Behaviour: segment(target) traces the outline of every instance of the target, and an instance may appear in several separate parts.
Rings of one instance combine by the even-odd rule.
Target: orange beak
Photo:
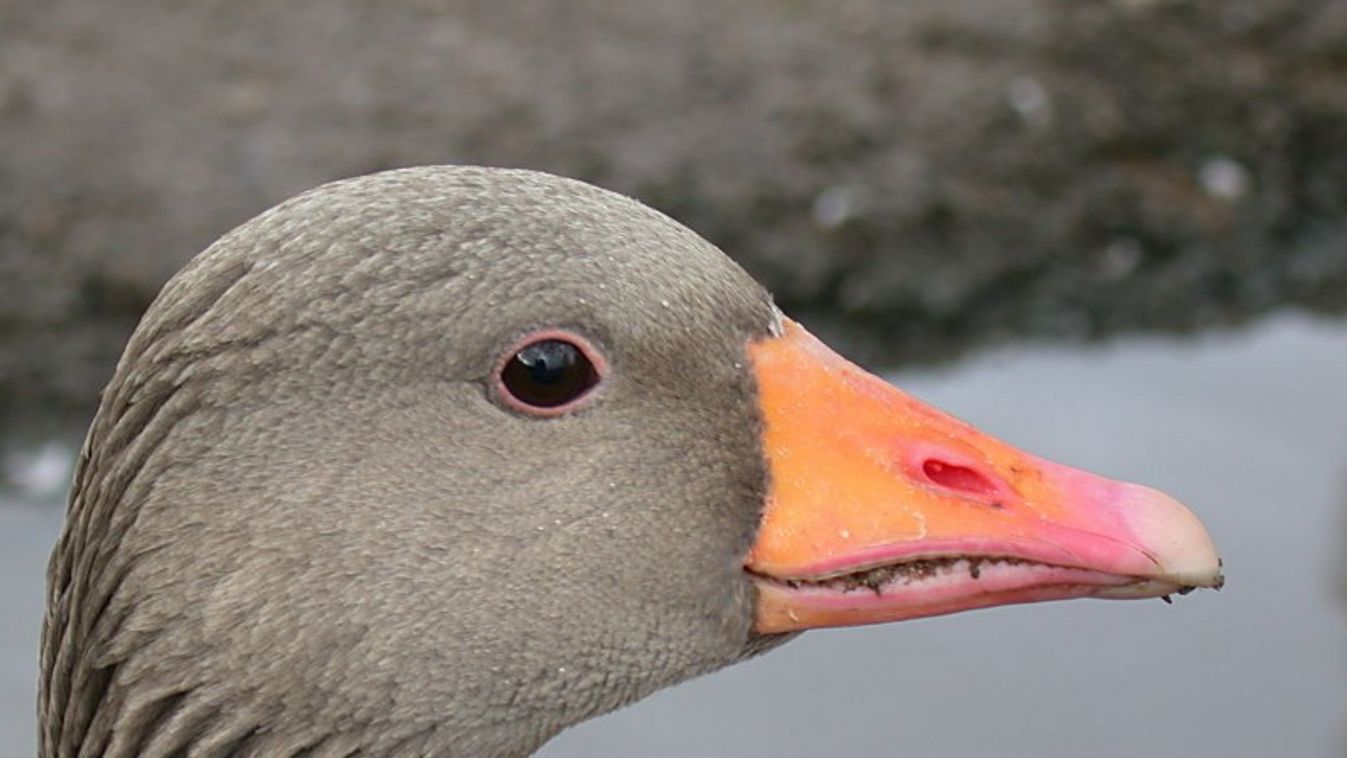
[[[1220,587],[1223,581],[1215,548],[1196,516],[1170,497],[1142,486],[1112,481],[1028,455],[920,402],[843,359],[795,323],[785,319],[783,334],[749,346],[757,381],[771,485],[759,533],[745,563],[758,588],[755,628],[764,633],[899,620],[998,605],[1080,597],[1139,598],[1184,593],[1195,587]]]

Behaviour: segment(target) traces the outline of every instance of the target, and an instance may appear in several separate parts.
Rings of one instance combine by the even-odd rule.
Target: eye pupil
[[[571,344],[555,340],[547,340],[527,346],[516,355],[515,360],[527,368],[531,380],[536,384],[553,385],[564,382],[574,371],[575,366],[581,359],[578,350]]]
[[[506,363],[501,372],[500,378],[505,389],[514,399],[526,406],[545,409],[558,407],[576,400],[597,383],[598,376],[590,360],[580,348],[570,342],[559,339],[541,339],[518,350]]]

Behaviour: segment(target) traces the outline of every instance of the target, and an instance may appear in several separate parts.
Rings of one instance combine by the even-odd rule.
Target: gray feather
[[[231,232],[195,259],[166,286],[134,334],[104,395],[78,464],[65,530],[51,559],[39,705],[42,756],[293,755],[510,755],[527,753],[569,724],[614,709],[659,688],[732,662],[774,643],[751,633],[751,590],[740,568],[756,527],[766,483],[746,343],[769,333],[775,317],[769,296],[719,251],[677,223],[633,201],[574,181],[523,171],[441,167],[400,170],[327,185],[282,204]],[[530,329],[571,328],[600,346],[612,367],[591,407],[556,418],[528,418],[497,403],[489,380],[502,351]]]

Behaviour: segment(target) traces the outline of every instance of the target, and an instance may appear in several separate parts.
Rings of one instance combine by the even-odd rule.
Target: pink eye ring
[[[607,373],[607,365],[601,354],[586,340],[578,335],[561,329],[545,329],[527,335],[508,350],[500,361],[494,376],[494,383],[501,400],[513,410],[530,415],[548,417],[564,414],[582,405]]]

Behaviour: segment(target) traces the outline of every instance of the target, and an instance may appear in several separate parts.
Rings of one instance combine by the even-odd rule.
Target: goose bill
[[[1080,597],[1131,598],[1166,596],[1199,587],[1219,587],[1223,581],[1216,549],[1196,516],[1172,498],[1143,486],[1113,481],[1029,455],[919,401],[843,359],[789,319],[780,335],[749,346],[764,424],[763,445],[770,472],[770,486],[758,535],[744,565],[757,587],[756,628],[763,633],[891,621],[1000,605]]]

